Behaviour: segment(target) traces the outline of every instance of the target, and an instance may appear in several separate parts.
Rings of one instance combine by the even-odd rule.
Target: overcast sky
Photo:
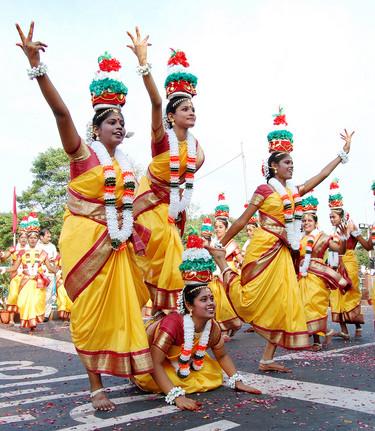
[[[204,148],[206,161],[196,178],[205,175],[240,152],[240,143],[243,142],[246,159],[247,196],[251,195],[256,186],[264,181],[260,173],[261,161],[267,153],[267,133],[273,129],[272,118],[279,104],[284,105],[290,130],[294,135],[295,182],[300,184],[334,158],[342,146],[338,135],[343,128],[356,131],[348,164],[339,166],[335,173],[340,179],[346,208],[357,222],[373,222],[373,201],[370,187],[375,175],[374,125],[375,29],[375,3],[371,0],[315,0],[241,0],[139,1],[16,1],[10,2],[1,1],[0,38],[2,46],[1,81],[3,85],[0,109],[1,126],[0,211],[11,210],[13,184],[19,195],[32,181],[30,167],[37,154],[51,146],[58,147],[60,143],[54,119],[40,93],[37,84],[27,79],[27,59],[16,45],[18,36],[13,23],[18,22],[26,30],[31,19],[35,19],[35,38],[49,44],[42,61],[48,64],[50,76],[69,108],[78,130],[85,137],[85,125],[93,115],[88,87],[97,67],[96,58],[107,49],[123,63],[123,78],[130,91],[124,111],[127,129],[135,132],[135,136],[126,142],[124,148],[136,162],[145,166],[150,159],[150,105],[141,78],[135,73],[136,59],[127,46],[126,32],[138,24],[144,33],[148,33],[153,44],[148,53],[155,79],[164,95],[163,86],[170,47],[182,49],[186,52],[193,73],[198,76],[197,96],[193,99],[197,112],[197,122],[193,132]],[[246,198],[241,157],[224,167],[196,182],[193,200],[202,213],[213,212],[219,191],[226,193],[233,217],[241,215]],[[328,180],[315,191],[319,199],[321,225],[328,230]]]

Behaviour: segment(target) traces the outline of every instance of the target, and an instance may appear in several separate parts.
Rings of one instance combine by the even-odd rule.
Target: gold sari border
[[[364,324],[364,317],[362,313],[361,312],[361,305],[359,304],[351,310],[347,312],[343,312],[337,313],[333,312],[331,313],[332,317],[332,321],[336,323],[341,323],[356,324],[354,323]]]
[[[93,280],[101,270],[112,253],[112,249],[108,235],[108,231],[107,228],[90,249],[77,263],[66,276],[65,282],[65,286],[68,296],[73,302]]]
[[[325,333],[327,332],[327,321],[328,317],[324,315],[324,317],[310,321],[307,322],[308,333],[311,334],[315,334],[320,332]]]
[[[130,377],[134,375],[150,373],[153,372],[153,367],[151,355],[148,348],[135,352],[120,353],[108,350],[98,351],[87,351],[79,349],[76,346],[76,349],[82,362],[87,369],[97,374],[103,373],[123,377]]]
[[[300,350],[307,349],[310,345],[309,339],[309,335],[308,331],[296,332],[288,332],[280,329],[270,330],[272,329],[263,328],[257,325],[250,321],[256,332],[270,342],[279,346],[285,348],[289,350]]]
[[[339,289],[341,292],[345,292],[350,284],[342,275],[327,265],[320,261],[316,258],[311,258],[311,259],[308,271],[313,274],[321,278],[325,281],[325,284],[328,289],[333,290]]]
[[[154,307],[158,309],[175,310],[177,307],[177,298],[179,293],[182,289],[176,290],[170,290],[162,289],[146,281],[144,282],[148,287],[151,299]]]
[[[283,244],[279,239],[273,246],[262,255],[261,255],[259,259],[251,262],[244,266],[241,271],[241,283],[243,286],[261,274],[272,262],[281,249]]]

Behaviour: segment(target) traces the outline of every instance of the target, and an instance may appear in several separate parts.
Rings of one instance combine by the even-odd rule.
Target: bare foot
[[[223,337],[224,342],[229,342],[231,341],[231,337],[227,334],[224,334]]]
[[[334,331],[335,330],[331,329],[325,334],[325,337],[323,343],[323,347],[325,348],[329,346],[331,344],[333,336],[334,336]]]
[[[244,333],[253,333],[255,332],[253,327],[250,325],[249,328],[248,327],[245,331],[244,329]]]
[[[258,368],[260,371],[267,372],[273,372],[290,373],[292,370],[288,368],[281,364],[277,364],[276,362],[273,362],[269,364],[264,364],[260,363]]]
[[[358,338],[362,337],[362,329],[360,328],[356,328],[355,333],[355,337]]]
[[[91,398],[92,405],[95,410],[104,411],[111,411],[115,409],[115,404],[109,400],[108,396],[107,396],[106,392],[103,391],[98,393]]]
[[[322,350],[322,345],[319,343],[315,343],[311,346],[311,350],[314,352],[318,352]]]

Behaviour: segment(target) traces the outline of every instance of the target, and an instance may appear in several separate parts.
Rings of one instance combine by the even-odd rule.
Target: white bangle
[[[355,238],[359,237],[361,235],[361,231],[359,229],[354,231],[353,231],[349,234]]]
[[[245,382],[245,378],[240,374],[237,371],[235,374],[231,376],[228,380],[228,385],[231,389],[235,389],[236,385],[236,382],[241,381],[241,382]]]
[[[220,241],[219,240],[215,240],[213,244],[214,248],[224,248],[224,247]]]
[[[349,160],[348,154],[343,150],[340,150],[337,155],[339,157],[340,157],[342,163],[344,164],[348,162]]]
[[[346,241],[348,239],[346,235],[340,235],[339,238],[342,242]]]
[[[150,63],[146,63],[145,65],[138,65],[136,69],[138,75],[145,76],[149,74],[151,72],[152,66]]]
[[[27,69],[27,73],[29,77],[31,80],[35,78],[40,77],[46,74],[48,70],[47,66],[43,63],[38,64],[40,65],[30,68],[32,69]]]
[[[168,393],[165,397],[165,399],[166,403],[172,405],[175,403],[175,399],[179,397],[180,396],[184,396],[186,392],[179,386],[177,387],[173,387]]]

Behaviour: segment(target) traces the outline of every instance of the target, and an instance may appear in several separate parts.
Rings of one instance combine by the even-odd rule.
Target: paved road
[[[0,325],[0,430],[29,430],[33,431],[52,430],[68,431],[111,430],[188,430],[205,431],[237,429],[250,430],[375,430],[375,342],[372,309],[364,307],[367,322],[364,328],[362,338],[346,342],[340,339],[335,339],[329,349],[321,353],[300,352],[292,353],[279,349],[278,356],[289,366],[293,368],[293,373],[288,375],[260,374],[256,368],[264,342],[258,335],[241,332],[227,345],[239,369],[248,376],[253,385],[262,389],[264,395],[256,396],[234,392],[226,386],[209,393],[193,395],[204,404],[200,412],[182,412],[173,406],[167,406],[161,397],[142,393],[126,380],[105,376],[105,384],[112,389],[111,397],[118,406],[114,413],[95,413],[90,406],[86,380],[83,368],[70,341],[69,328],[61,322],[50,322],[40,326],[32,336],[19,328],[9,328],[5,325]]]

